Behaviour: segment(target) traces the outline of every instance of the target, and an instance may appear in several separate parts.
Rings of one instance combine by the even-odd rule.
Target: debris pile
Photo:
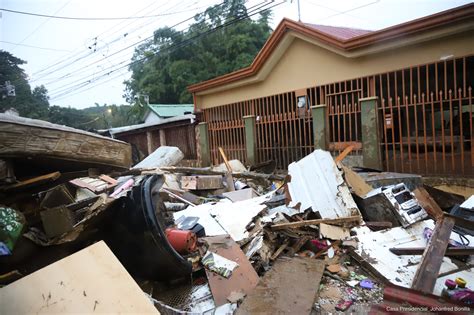
[[[376,176],[385,183],[376,187],[362,174],[342,164],[339,158],[334,159],[329,152],[319,150],[288,166],[288,173],[275,173],[271,161],[251,170],[236,160],[228,160],[224,151],[220,149],[224,164],[212,167],[196,168],[179,166],[184,155],[176,148],[162,146],[135,167],[95,168],[77,170],[86,165],[84,159],[77,165],[69,161],[67,166],[48,173],[16,176],[15,160],[8,154],[1,155],[0,260],[0,298],[22,303],[1,303],[1,314],[62,311],[145,312],[159,311],[166,314],[213,313],[295,313],[299,314],[366,311],[387,312],[388,307],[454,307],[468,311],[474,302],[473,291],[473,199],[447,198],[441,209],[427,187],[421,181],[400,182],[398,176],[385,177],[383,172]],[[43,166],[35,171],[50,169],[48,157],[42,156]],[[32,155],[30,151],[16,153],[23,161]],[[110,280],[109,265],[121,276]],[[18,293],[27,288],[31,293],[28,299]],[[100,290],[89,285],[93,282],[101,283]],[[87,262],[88,268],[71,269]]]

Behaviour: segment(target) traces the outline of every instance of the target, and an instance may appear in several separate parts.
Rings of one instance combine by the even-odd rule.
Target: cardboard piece
[[[90,246],[31,274],[0,289],[0,314],[54,314],[79,313],[88,314],[92,313],[103,314],[133,313],[138,314],[160,314],[105,243],[101,241]]]
[[[320,233],[322,237],[331,239],[332,240],[343,240],[350,237],[350,232],[348,228],[347,228],[321,223],[320,226]]]

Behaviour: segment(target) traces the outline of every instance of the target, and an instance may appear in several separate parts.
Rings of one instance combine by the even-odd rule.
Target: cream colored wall
[[[414,65],[424,64],[440,60],[442,56],[453,55],[457,57],[474,54],[474,31],[470,31],[459,34],[415,45],[390,50],[375,54],[354,58],[347,58],[298,38],[295,39],[269,74],[265,80],[256,83],[206,95],[196,95],[196,107],[203,109],[231,103],[239,101],[252,99],[319,85],[400,69]]]

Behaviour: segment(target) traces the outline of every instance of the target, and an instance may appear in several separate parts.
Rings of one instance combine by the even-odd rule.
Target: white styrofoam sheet
[[[207,236],[211,236],[228,234],[237,242],[248,237],[249,234],[246,227],[253,219],[257,215],[267,207],[261,204],[273,197],[274,191],[265,195],[242,201],[236,202],[232,202],[228,200],[222,200],[221,202],[204,204],[194,207],[188,207],[187,209],[173,213],[175,221],[182,215],[199,217],[198,223],[202,225],[205,229]]]
[[[468,209],[474,209],[474,195],[471,195],[467,200],[460,205],[461,208]]]
[[[391,282],[397,285],[405,287],[411,287],[414,276],[421,260],[422,255],[396,255],[389,251],[389,248],[396,247],[425,247],[427,243],[423,236],[423,231],[426,226],[434,230],[434,224],[433,220],[426,220],[414,224],[407,228],[399,227],[381,231],[373,232],[366,227],[361,227],[353,228],[357,233],[356,237],[359,241],[356,252],[375,268],[381,274]],[[446,279],[453,279],[457,277],[463,277],[469,284],[474,284],[474,267],[467,270],[439,278],[436,283],[433,294],[440,295]],[[444,257],[440,270],[441,273],[459,268],[453,263],[449,257]],[[451,239],[460,241],[459,235],[455,232],[451,232]],[[474,244],[474,237],[466,235],[470,242],[470,244]]]
[[[300,212],[312,207],[313,212],[319,211],[322,218],[333,218],[346,217],[359,214],[358,209],[342,176],[342,172],[338,169],[330,153],[323,150],[315,150],[315,151],[297,162],[291,163],[288,167],[289,174],[291,177],[291,181],[288,186],[292,201],[291,207],[301,202]]]

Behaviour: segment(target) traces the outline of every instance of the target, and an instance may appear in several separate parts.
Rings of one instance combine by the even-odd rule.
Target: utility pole
[[[298,21],[301,22],[301,18],[300,7],[300,0],[297,0],[298,12]]]

